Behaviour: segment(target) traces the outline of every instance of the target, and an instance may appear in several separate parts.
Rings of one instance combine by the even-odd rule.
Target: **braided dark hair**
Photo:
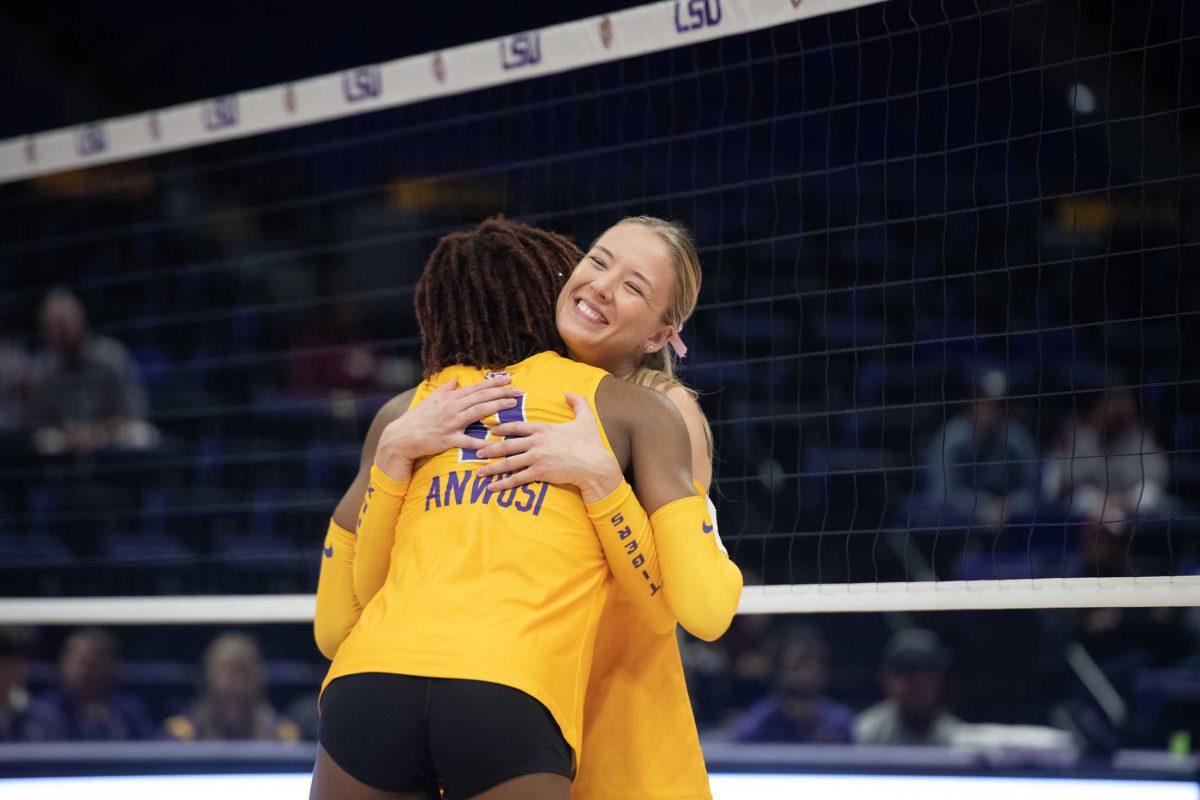
[[[565,348],[557,333],[555,317],[557,297],[570,273],[583,256],[582,251],[567,237],[498,216],[491,217],[473,229],[443,236],[428,260],[415,288],[414,303],[421,336],[422,358],[425,378],[450,365],[461,364],[484,368],[497,368],[513,364],[548,349],[565,355]]]

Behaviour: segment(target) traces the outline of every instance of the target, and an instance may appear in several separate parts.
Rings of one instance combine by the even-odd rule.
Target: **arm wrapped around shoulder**
[[[586,504],[587,510],[611,571],[621,588],[638,609],[640,619],[658,635],[674,631],[676,619],[667,603],[655,543],[648,516],[628,483],[623,481],[617,488],[599,502]]]
[[[670,606],[681,625],[691,634],[706,641],[716,640],[727,630],[738,607],[743,581],[740,571],[724,552],[715,536],[715,522],[709,518],[706,497],[697,494],[678,499],[663,506],[650,516],[650,523],[653,528],[663,580],[663,586]]]
[[[314,619],[314,635],[318,648],[325,657],[332,660],[341,644],[360,617],[362,608],[355,595],[352,578],[355,555],[355,536],[331,520],[324,545],[317,592],[316,612]]]
[[[370,479],[357,520],[357,551],[353,566],[353,587],[360,603],[365,606],[384,584],[390,567],[391,553],[395,538],[395,530],[409,482],[394,480],[376,466],[371,466]]]

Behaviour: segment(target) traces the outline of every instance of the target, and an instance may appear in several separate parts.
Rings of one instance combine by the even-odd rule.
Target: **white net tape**
[[[1200,606],[1200,576],[1170,577],[1037,579],[1033,580],[959,581],[823,585],[782,585],[745,587],[739,608],[740,614],[775,614],[910,611],[947,611],[1055,608]],[[73,598],[0,599],[0,624],[82,625],[307,623],[312,620],[316,600],[313,595]]]

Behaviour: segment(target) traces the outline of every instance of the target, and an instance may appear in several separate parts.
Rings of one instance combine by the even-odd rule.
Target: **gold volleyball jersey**
[[[338,677],[367,671],[487,681],[509,686],[533,696],[550,711],[577,757],[580,752],[583,708],[597,626],[609,592],[609,569],[580,494],[575,488],[536,483],[492,495],[485,491],[489,478],[478,479],[473,473],[482,463],[473,450],[453,450],[428,459],[416,467],[399,517],[387,581],[363,611],[359,621],[337,651],[324,685]],[[574,419],[563,393],[579,393],[592,404],[604,371],[544,351],[504,370],[525,393],[519,406],[467,428],[468,434],[486,441],[491,425],[512,421],[559,423]],[[486,378],[483,369],[457,366],[443,370],[421,385],[412,403],[420,403],[433,388],[455,378],[465,387]],[[601,440],[611,449],[601,427]]]
[[[609,595],[596,637],[592,676],[586,694],[582,760],[571,790],[572,800],[711,800],[711,791],[684,675],[675,631],[658,635],[641,621],[638,610],[623,591],[613,588]]]

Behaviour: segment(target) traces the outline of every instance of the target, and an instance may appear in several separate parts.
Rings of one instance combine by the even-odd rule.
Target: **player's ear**
[[[677,330],[675,326],[671,325],[663,325],[651,336],[644,341],[642,347],[644,352],[649,353],[659,352],[666,344],[670,338]]]

